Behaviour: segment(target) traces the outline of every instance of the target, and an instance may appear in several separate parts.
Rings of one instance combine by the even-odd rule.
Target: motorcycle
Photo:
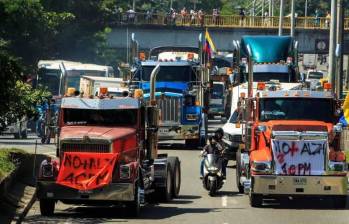
[[[204,159],[204,168],[203,185],[205,189],[209,191],[209,195],[212,196],[216,194],[218,190],[222,188],[224,182],[222,170],[222,164],[223,160],[222,156],[221,156],[217,154],[207,154]]]

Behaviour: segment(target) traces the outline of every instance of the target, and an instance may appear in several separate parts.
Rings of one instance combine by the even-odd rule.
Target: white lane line
[[[222,205],[223,207],[227,207],[228,201],[228,197],[227,196],[223,196],[222,199]]]

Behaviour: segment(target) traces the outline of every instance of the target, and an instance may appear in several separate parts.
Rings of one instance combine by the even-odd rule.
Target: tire
[[[168,161],[171,165],[172,171],[172,177],[173,175],[172,182],[172,197],[177,198],[179,195],[181,184],[181,169],[180,162],[178,158],[179,157],[168,157]]]
[[[249,196],[250,201],[250,205],[253,207],[257,207],[257,208],[262,206],[263,200],[263,195],[250,193],[250,198]]]
[[[209,181],[208,179],[209,183],[209,194],[210,196],[214,196],[216,194],[217,190],[217,180],[213,181]]]
[[[241,169],[240,167],[241,163],[241,153],[239,150],[236,154],[236,185],[240,194],[244,193],[244,186],[240,183]]]
[[[54,214],[55,206],[55,202],[54,200],[46,199],[40,199],[40,211],[41,215],[46,216],[52,216]]]
[[[129,215],[132,217],[139,217],[141,208],[140,197],[140,186],[138,180],[137,180],[135,184],[135,188],[134,199],[132,202],[128,203],[127,207]]]
[[[169,162],[167,165],[166,175],[165,179],[166,178],[165,186],[161,188],[158,189],[158,196],[160,201],[163,202],[167,202],[171,201],[172,197],[172,192],[173,192],[172,188],[173,186],[172,181],[173,179],[172,174],[172,170],[171,165]]]

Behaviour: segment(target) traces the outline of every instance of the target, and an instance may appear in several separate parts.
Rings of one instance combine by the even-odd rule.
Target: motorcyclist
[[[201,156],[206,156],[208,154],[222,154],[223,150],[223,149],[219,143],[217,141],[214,136],[210,136],[209,139],[209,144],[206,145],[203,149],[201,153]],[[203,177],[204,163],[204,159],[202,159],[200,165],[200,179],[204,178]]]
[[[218,128],[215,132],[214,136],[217,142],[220,146],[222,150],[222,154],[226,153],[225,152],[225,144],[223,140],[223,138],[224,132],[222,128]],[[226,169],[228,162],[227,158],[223,156],[222,168],[223,178],[226,179]]]

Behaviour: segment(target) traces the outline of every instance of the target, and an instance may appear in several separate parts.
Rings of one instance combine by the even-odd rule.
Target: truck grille
[[[94,144],[88,143],[62,143],[60,153],[61,151],[61,155],[63,155],[63,152],[84,152],[103,153],[109,153],[110,151],[110,145],[105,143],[98,143]]]
[[[176,97],[167,97],[164,99],[157,99],[157,104],[158,104],[161,111],[161,122],[164,124],[169,123],[173,124],[174,123],[180,123],[180,115],[181,103],[181,99]]]

